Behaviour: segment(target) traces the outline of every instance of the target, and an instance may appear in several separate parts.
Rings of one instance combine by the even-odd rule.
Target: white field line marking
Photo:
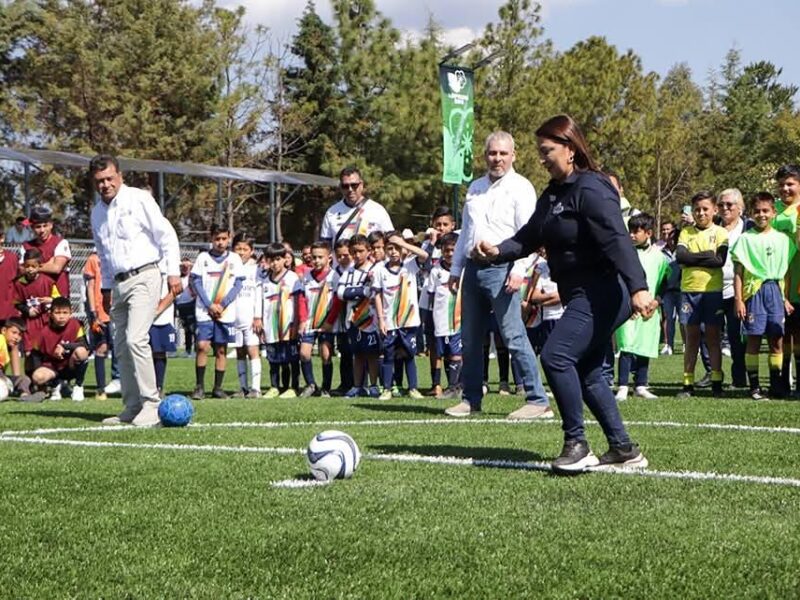
[[[252,453],[288,455],[304,455],[306,450],[293,448],[209,445],[157,444],[87,441],[34,437],[2,436],[0,441],[38,444],[100,448],[118,448],[152,450],[201,451],[213,452]],[[373,460],[460,466],[469,466],[550,472],[551,468],[548,463],[463,458],[447,456],[429,456],[413,454],[363,454],[362,458]],[[617,470],[605,471],[590,469],[594,472],[648,477],[655,478],[692,480],[697,481],[722,481],[795,487],[800,487],[800,479],[777,477],[730,474],[711,472],[636,470]]]
[[[560,424],[559,419],[548,419],[528,421],[517,421],[500,418],[496,419],[450,419],[414,419],[380,420],[321,421],[277,422],[245,422],[190,424],[189,428],[198,429],[225,428],[258,428],[271,429],[297,427],[346,427],[369,426],[418,425],[517,425]],[[711,423],[690,423],[670,421],[624,421],[629,426],[702,429],[728,431],[800,435],[800,427],[763,426]],[[50,428],[17,431],[9,430],[0,432],[0,437],[23,435],[44,435],[79,432],[116,431],[132,431],[138,429],[127,425],[118,425],[114,426],[97,426]],[[596,425],[596,421],[588,420],[585,424]]]
[[[272,487],[281,488],[287,488],[292,489],[317,487],[330,485],[334,481],[322,481],[311,479],[290,479],[286,480],[270,482]]]

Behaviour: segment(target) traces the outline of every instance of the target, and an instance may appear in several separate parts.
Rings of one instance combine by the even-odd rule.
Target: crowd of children
[[[185,291],[175,299],[165,285],[150,333],[158,389],[165,390],[167,357],[175,351],[175,324],[180,320],[190,346],[195,339],[195,399],[206,397],[205,372],[210,352],[214,362],[212,397],[228,398],[223,386],[229,347],[235,348],[239,395],[246,397],[366,396],[386,400],[398,395],[405,377],[408,397],[422,398],[415,359],[424,346],[429,357],[431,394],[444,400],[461,397],[460,293],[449,286],[451,260],[458,237],[455,218],[447,207],[438,207],[425,235],[379,232],[305,245],[298,266],[289,244],[271,243],[259,257],[252,237],[216,226],[210,232],[209,249],[181,265]],[[800,366],[800,265],[796,254],[800,200],[800,167],[788,165],[777,172],[781,200],[763,191],[750,198],[748,226],[730,247],[727,230],[716,223],[717,203],[712,193],[700,192],[691,199],[691,222],[672,240],[654,241],[655,218],[643,212],[630,217],[627,225],[654,298],[669,294],[681,281],[677,312],[684,338],[684,372],[680,396],[689,397],[695,393],[694,371],[700,346],[707,348],[712,395],[722,395],[722,271],[729,254],[734,266],[734,304],[746,344],[745,364],[752,398],[786,397],[791,350]],[[11,292],[0,340],[0,369],[10,369],[8,385],[30,402],[59,397],[61,384],[71,382],[71,398],[82,401],[89,356],[94,355],[98,398],[105,398],[106,381],[105,358],[112,353],[110,318],[102,307],[96,254],[86,264],[88,332],[74,316],[68,299],[61,297],[52,277],[40,271],[43,255],[34,247],[25,251],[20,261],[0,251],[0,273]],[[628,399],[632,376],[634,396],[656,398],[649,386],[649,364],[659,356],[659,344],[668,328],[657,318],[629,321],[618,330],[613,341],[617,352],[617,401]],[[529,257],[521,295],[522,316],[534,351],[539,355],[557,319],[563,314],[556,283],[550,279],[546,253],[543,248]],[[760,386],[758,363],[762,337],[768,344],[769,386]],[[507,350],[500,362],[501,393],[510,393]],[[269,374],[266,386],[262,385],[262,355],[268,360]],[[315,349],[321,360],[321,380],[315,373],[312,360]],[[334,360],[339,355],[338,387],[334,389]],[[501,341],[496,338],[498,355],[504,351]],[[441,385],[443,368],[448,386]]]

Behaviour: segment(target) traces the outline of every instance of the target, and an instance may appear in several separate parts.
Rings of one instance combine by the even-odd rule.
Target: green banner
[[[474,77],[471,69],[456,66],[440,65],[439,76],[442,104],[443,126],[443,182],[454,184],[468,183],[473,179],[472,170],[474,122]]]

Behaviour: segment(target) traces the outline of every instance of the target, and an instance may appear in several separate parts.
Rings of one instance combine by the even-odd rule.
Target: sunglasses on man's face
[[[736,206],[734,203],[726,202],[720,202],[719,204],[718,202],[718,207],[726,209],[730,209]]]
[[[340,184],[341,189],[346,190],[354,190],[361,186],[362,182],[358,182],[354,183],[344,183]]]

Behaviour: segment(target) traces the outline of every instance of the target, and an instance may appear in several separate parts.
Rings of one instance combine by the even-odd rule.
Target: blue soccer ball
[[[189,424],[194,414],[194,408],[190,400],[186,396],[179,394],[170,394],[160,403],[158,412],[162,425],[169,427],[182,427]]]

